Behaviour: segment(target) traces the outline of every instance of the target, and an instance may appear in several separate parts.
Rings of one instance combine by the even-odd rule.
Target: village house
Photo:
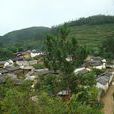
[[[84,67],[80,67],[82,68],[78,68],[74,70],[74,74],[76,75],[79,74],[83,74],[87,73],[91,71],[91,69]]]
[[[38,63],[37,60],[30,60],[28,61],[24,60],[22,61],[16,61],[16,65],[21,66],[32,66]]]
[[[47,69],[33,69],[35,68],[31,69],[31,71],[30,71],[25,75],[26,79],[24,80],[29,80],[33,81],[40,75],[44,75],[49,73],[49,70]]]
[[[8,67],[12,67],[14,64],[14,62],[10,59],[6,61],[4,65],[4,68]]]
[[[20,69],[22,69],[25,73],[25,71],[28,72],[33,70],[35,68],[32,66],[21,66]]]
[[[13,73],[9,73],[5,76],[8,78],[12,79],[13,80],[17,79],[17,75]]]
[[[2,75],[8,73],[8,70],[7,70],[3,68],[1,69],[0,70],[0,75]]]
[[[24,66],[29,66],[29,62],[24,60],[25,61],[16,61],[16,65],[21,66],[19,67]]]
[[[42,52],[40,52],[34,49],[35,50],[32,50],[30,54],[32,58],[36,57],[37,56],[43,56],[45,54]]]
[[[110,64],[106,65],[106,68],[114,69],[114,65]]]
[[[98,70],[106,69],[106,59],[104,59],[100,57],[95,57],[91,56],[93,57],[89,57],[84,61],[86,62],[82,65],[85,67],[90,68],[100,69]]]
[[[13,66],[14,64],[12,60],[10,59],[6,61],[0,61],[0,68],[4,68],[8,66]]]
[[[16,58],[14,59],[18,60],[22,60],[29,59],[31,58],[31,51],[29,50],[27,51],[17,52],[16,54]]]
[[[0,84],[4,83],[5,81],[4,75],[0,74]]]
[[[11,66],[13,67],[9,66],[5,67],[7,68],[1,68],[0,71],[0,75],[7,75],[9,73],[17,74],[18,72],[22,72],[22,70],[18,67]]]
[[[31,60],[29,61],[28,61],[30,66],[33,65],[38,64],[38,61],[36,60]]]
[[[0,84],[5,83],[6,79],[8,78],[12,80],[15,84],[18,84],[17,81],[18,80],[17,75],[13,72],[9,72],[8,70],[4,70],[5,72],[0,73]]]
[[[100,89],[104,92],[106,92],[108,90],[109,86],[111,83],[114,76],[114,72],[108,72],[104,73],[100,75],[98,75],[96,80],[97,82],[97,83],[96,87]]]
[[[36,64],[37,64],[37,60],[33,60],[29,61],[16,61],[16,65],[18,65],[20,69],[24,70],[23,71],[23,75],[24,74],[32,70],[33,69],[34,69],[33,65]]]
[[[72,93],[71,95],[71,90],[63,90],[59,92],[58,91],[57,96],[61,97],[63,101],[65,101],[70,100]]]
[[[53,74],[54,72],[51,71],[47,68],[43,68],[45,69],[34,69],[34,70],[33,74],[37,76],[40,76],[49,74]]]
[[[0,68],[3,68],[5,63],[7,62],[5,61],[0,61]]]
[[[12,73],[13,71],[13,73],[21,69],[18,67],[13,67],[15,66],[11,67],[7,67],[4,69],[8,71],[8,73]]]

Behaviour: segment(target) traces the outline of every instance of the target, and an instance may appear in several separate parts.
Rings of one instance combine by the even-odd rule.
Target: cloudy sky
[[[77,19],[80,17],[85,17],[93,15],[102,14],[110,15],[114,15],[114,0],[0,0],[0,35],[2,35],[10,31],[24,28],[34,26],[46,26],[50,27],[54,25],[60,24],[66,21]]]

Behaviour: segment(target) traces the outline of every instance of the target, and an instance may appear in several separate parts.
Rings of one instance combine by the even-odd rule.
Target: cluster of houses
[[[38,52],[35,50],[30,51],[30,50],[28,51],[20,52],[16,53],[16,57],[14,59],[5,61],[0,61],[0,84],[5,82],[5,78],[9,77],[13,80],[14,80],[16,84],[21,84],[20,75],[21,74],[22,74],[26,77],[24,79],[26,80],[30,80],[35,82],[32,86],[33,88],[35,83],[36,83],[35,80],[39,74],[40,75],[46,74],[50,72],[47,68],[41,69],[36,69],[33,67],[35,64],[39,64],[39,61],[34,57],[41,57],[45,55],[43,52]],[[75,69],[74,72],[75,75],[80,74],[84,74],[88,72],[91,72],[93,68],[94,69],[105,70],[105,72],[97,76],[96,81],[97,82],[96,87],[100,89],[99,90],[106,92],[108,89],[113,79],[114,75],[114,74],[113,70],[108,71],[107,68],[107,67],[113,69],[113,65],[107,65],[107,63],[106,59],[100,58],[102,57],[97,57],[89,56],[85,61],[82,67]],[[63,90],[59,92],[58,93],[57,95],[62,97],[64,98],[68,97],[68,99],[71,95],[71,91],[69,90]],[[69,57],[65,59],[68,61],[70,61],[73,60]]]
[[[82,67],[75,69],[74,72],[75,75],[82,74],[84,74],[92,71],[93,69],[104,70],[104,72],[97,76],[96,77],[96,86],[99,90],[99,94],[98,98],[99,100],[101,95],[102,97],[102,94],[106,93],[113,80],[114,76],[113,65],[107,65],[107,63],[106,59],[104,59],[100,57],[88,56],[86,60],[85,61],[85,62],[82,66]],[[58,96],[62,97],[63,99],[65,98],[69,99],[69,95],[71,95],[71,90],[70,92],[67,90],[63,90],[59,92],[58,91]],[[67,58],[69,62],[71,60]],[[108,67],[108,71],[107,69]],[[110,71],[109,69],[110,67]]]
[[[33,58],[39,56],[43,56],[45,54],[42,52],[40,52],[34,49],[34,50],[31,51],[31,50],[24,51],[15,53],[16,58],[15,56],[14,61],[17,61],[28,60],[26,59],[30,60],[28,59]]]
[[[113,69],[107,70],[107,64],[105,63],[107,63],[106,59],[104,59],[100,57],[91,57],[93,56],[89,57],[85,60],[85,62],[82,66],[82,67],[75,70],[74,73],[76,74],[80,73],[84,73],[92,71],[92,69],[104,70],[104,73],[97,76],[96,75],[96,79],[97,85],[96,86],[100,89],[101,89],[106,92],[107,91],[109,86],[111,83],[113,79],[114,75]]]
[[[37,74],[41,71],[35,71],[35,68],[33,67],[36,63],[37,65],[39,61],[38,59],[33,59],[36,57],[40,58],[41,57],[45,54],[41,52],[37,52],[36,50],[31,50],[33,51],[28,51],[18,52],[15,54],[15,58],[11,60],[12,59],[5,61],[0,61],[0,84],[5,82],[6,78],[9,77],[17,84],[21,84],[19,83],[23,80],[20,80],[21,76],[21,75],[26,77],[25,78],[25,79],[32,80],[36,78],[36,76],[31,75],[34,74],[29,72],[36,72]]]

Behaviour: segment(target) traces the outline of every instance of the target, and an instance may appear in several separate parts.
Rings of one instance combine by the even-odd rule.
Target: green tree
[[[58,70],[60,71],[63,77],[63,80],[66,85],[67,88],[69,88],[70,82],[70,77],[72,74],[75,68],[81,65],[86,57],[87,55],[87,53],[86,48],[82,47],[83,46],[78,45],[77,40],[75,38],[71,38],[70,40],[69,35],[69,33],[70,31],[66,24],[64,26],[60,27],[58,34],[56,36],[52,36],[52,35],[47,36],[47,38],[45,42],[45,49],[46,55],[44,59],[44,62],[47,67],[51,70],[54,70],[56,72]],[[67,59],[67,58],[71,60],[69,62]]]
[[[114,57],[114,38],[110,38],[110,37],[106,39],[102,44],[101,53],[102,51],[103,56],[105,56],[107,58],[113,59]]]
[[[103,114],[100,110],[94,107],[92,107],[86,104],[79,102],[78,102],[77,98],[78,100],[78,96],[79,94],[75,95],[73,95],[68,105],[68,111],[69,113],[67,114]]]

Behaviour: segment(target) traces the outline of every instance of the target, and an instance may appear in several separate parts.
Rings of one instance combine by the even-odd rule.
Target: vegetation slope
[[[114,36],[114,16],[96,15],[97,16],[93,16],[85,18],[81,18],[78,20],[67,22],[66,23],[70,29],[69,39],[73,38],[72,37],[76,38],[80,45],[85,45],[89,48],[87,49],[98,49],[102,44],[102,42],[109,38],[113,38]],[[44,39],[46,39],[47,34],[53,33],[57,33],[57,31],[62,25],[62,24],[51,28],[43,27],[33,27],[20,30],[15,31],[8,33],[3,36],[0,36],[0,51],[1,55],[4,55],[5,52],[9,53],[11,54],[7,54],[11,56],[13,50],[13,53],[21,50],[36,49],[41,50],[43,45]],[[0,58],[4,58],[2,57],[0,56]],[[5,58],[7,58],[6,56]]]
[[[114,37],[114,16],[113,16],[97,15],[96,16],[92,16],[85,18],[80,18],[79,20],[73,21],[67,23],[70,28],[71,28],[70,37],[75,37],[83,46],[83,44],[89,46],[90,48],[95,47],[99,47],[103,41],[107,38],[109,38]]]
[[[7,47],[12,46],[18,47],[31,48],[39,48],[41,45],[42,40],[45,38],[47,33],[49,33],[50,28],[46,27],[32,27],[30,28],[23,29],[21,30],[17,30],[6,34],[0,38],[0,44],[1,42],[2,46],[6,47],[9,46]]]
[[[86,44],[93,47],[99,46],[103,40],[107,38],[112,37],[114,36],[114,16],[96,15],[97,16],[93,16],[85,18],[81,18],[78,20],[67,22],[67,25],[71,28],[70,37],[74,37],[82,44]],[[47,33],[51,32],[50,31],[50,28],[44,27],[32,27],[30,28],[24,29],[11,32],[1,37],[0,38],[0,44],[3,43],[1,44],[5,46],[14,45],[22,45],[23,48],[26,44],[27,47],[39,47],[41,46],[41,42],[40,41],[46,37]],[[55,29],[53,28],[53,26],[51,30]],[[59,26],[55,27],[58,28],[59,28]]]

